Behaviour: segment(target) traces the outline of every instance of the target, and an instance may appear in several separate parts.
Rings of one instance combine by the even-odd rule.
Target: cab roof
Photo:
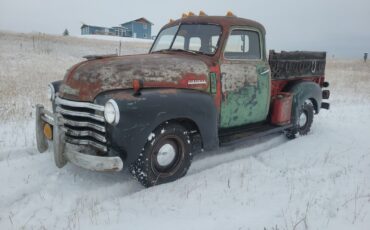
[[[203,24],[217,24],[227,28],[233,26],[247,26],[255,28],[259,30],[264,34],[266,33],[264,26],[258,22],[252,20],[241,18],[234,16],[188,16],[181,18],[174,21],[171,21],[162,28],[162,29],[177,25],[181,23],[192,24],[200,23]]]

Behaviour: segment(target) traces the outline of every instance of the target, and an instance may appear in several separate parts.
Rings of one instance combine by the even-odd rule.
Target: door
[[[258,122],[265,120],[268,114],[270,99],[270,77],[268,65],[262,51],[263,50],[261,34],[257,31],[244,28],[235,28],[230,33],[224,49],[224,57],[220,67],[221,71],[222,95],[220,121],[220,128],[226,128],[235,127]]]

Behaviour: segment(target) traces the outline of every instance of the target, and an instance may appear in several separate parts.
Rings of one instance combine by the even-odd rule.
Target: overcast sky
[[[23,32],[39,32],[55,34],[61,34],[66,27],[72,35],[80,34],[81,23],[105,26],[115,26],[121,23],[143,17],[154,23],[153,35],[157,33],[161,26],[168,22],[170,18],[175,19],[180,17],[183,12],[192,11],[197,14],[201,9],[209,15],[223,15],[229,10],[233,11],[237,16],[252,19],[260,22],[265,26],[267,33],[267,45],[269,49],[282,50],[321,50],[328,51],[330,56],[334,54],[337,57],[362,57],[364,52],[370,52],[370,0],[261,0],[255,1],[245,0],[164,0],[50,0],[0,0],[0,30],[9,30]]]

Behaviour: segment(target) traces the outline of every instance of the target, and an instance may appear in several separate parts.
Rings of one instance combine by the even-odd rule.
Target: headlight
[[[111,99],[106,102],[104,110],[104,115],[106,122],[107,122],[112,125],[117,125],[120,119],[120,115],[118,106],[116,102],[112,99]]]
[[[48,92],[47,90],[48,98],[49,100],[53,101],[55,98],[55,90],[52,84],[50,83],[48,86]]]

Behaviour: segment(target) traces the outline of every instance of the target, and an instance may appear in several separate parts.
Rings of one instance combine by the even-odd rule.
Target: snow
[[[153,43],[153,40],[151,39],[146,39],[127,37],[123,37],[104,35],[80,35],[75,37],[82,38],[93,39],[100,40],[115,41],[130,42],[134,42],[151,43],[149,44]]]
[[[44,37],[41,44],[50,44],[51,51],[47,53],[32,49],[32,35],[0,33],[0,78],[4,80],[0,84],[0,225],[2,229],[147,229],[242,229],[290,230],[294,229],[357,230],[369,229],[370,223],[370,119],[370,65],[351,60],[330,60],[326,70],[331,92],[331,111],[322,110],[315,118],[309,135],[289,141],[282,135],[272,135],[232,147],[196,155],[187,175],[178,181],[146,189],[131,177],[127,171],[115,173],[101,173],[88,171],[69,164],[60,170],[54,165],[52,152],[37,153],[34,140],[34,104],[39,103],[47,104],[46,89],[48,81],[62,77],[66,68],[79,60],[86,51],[104,53],[115,47],[115,43],[73,38]],[[126,52],[139,52],[148,48],[134,44],[125,46]],[[22,41],[23,47],[18,47]]]
[[[151,141],[155,136],[155,134],[154,133],[150,133],[147,139],[149,141]]]

